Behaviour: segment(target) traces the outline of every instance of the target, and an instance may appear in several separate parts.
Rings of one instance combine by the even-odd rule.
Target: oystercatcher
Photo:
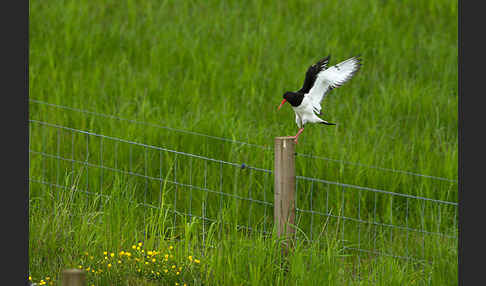
[[[335,125],[335,123],[328,122],[318,117],[321,113],[321,102],[328,92],[333,89],[340,86],[353,77],[354,74],[360,69],[361,63],[359,56],[355,56],[328,68],[327,67],[330,57],[330,55],[309,67],[307,71],[304,83],[302,88],[296,92],[285,92],[281,103],[278,108],[278,111],[286,101],[290,103],[296,115],[296,123],[299,129],[298,133],[294,136],[294,140],[297,144],[298,136],[304,131],[304,126],[307,122],[314,123],[320,123],[328,125]]]

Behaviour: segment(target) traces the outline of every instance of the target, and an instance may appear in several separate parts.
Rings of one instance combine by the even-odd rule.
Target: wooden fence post
[[[86,276],[85,271],[78,269],[64,269],[62,273],[62,286],[85,286],[86,280]]]
[[[296,229],[293,226],[295,222],[295,195],[294,197],[296,179],[295,174],[295,143],[293,137],[276,137],[274,150],[275,154],[274,179],[274,221],[277,228],[277,232],[278,236],[284,238],[283,243],[284,243],[283,248],[284,253],[287,253],[288,248],[292,246],[292,240]]]

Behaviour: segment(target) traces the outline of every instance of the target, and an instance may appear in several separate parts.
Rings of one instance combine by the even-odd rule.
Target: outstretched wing
[[[312,103],[316,113],[320,114],[321,110],[321,103],[326,94],[332,89],[340,86],[352,78],[355,73],[360,69],[361,63],[361,59],[359,59],[359,55],[346,60],[331,67],[327,69],[320,71],[317,75],[313,85],[310,89],[307,95]]]
[[[298,92],[307,93],[308,93],[314,84],[319,73],[320,72],[326,69],[330,58],[330,55],[326,56],[328,57],[322,59],[308,68],[303,86]]]

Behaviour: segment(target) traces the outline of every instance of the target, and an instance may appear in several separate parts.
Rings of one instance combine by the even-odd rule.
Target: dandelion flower
[[[173,246],[169,246],[169,250],[172,250],[173,248]]]
[[[200,260],[196,259],[195,258],[194,262],[199,264],[200,262]]]
[[[188,256],[188,258],[192,263],[193,257],[192,256]]]
[[[113,257],[116,255],[113,253],[111,253],[110,256]]]
[[[29,281],[32,281],[32,277],[30,275],[28,278]]]
[[[118,260],[118,263],[121,264],[123,262],[120,260]]]
[[[109,268],[112,266],[110,262],[107,266]]]
[[[147,254],[151,256],[152,256],[153,252],[152,251],[148,251]]]
[[[166,269],[164,269],[164,272],[167,273],[169,271]]]
[[[181,273],[178,271],[177,270],[176,275],[179,275]]]
[[[153,257],[152,262],[154,262],[155,264],[156,260],[155,257],[154,259]]]
[[[141,247],[142,246],[142,242],[139,242],[138,245],[139,246]]]
[[[174,265],[173,264],[171,268],[174,269],[177,267]]]
[[[50,280],[50,277],[46,277],[45,280]]]
[[[106,256],[107,255],[107,251],[105,251],[102,253]]]

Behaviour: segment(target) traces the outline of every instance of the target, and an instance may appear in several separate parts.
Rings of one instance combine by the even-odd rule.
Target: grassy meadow
[[[457,285],[457,209],[454,205],[413,199],[417,196],[440,201],[457,202],[458,151],[457,30],[457,2],[441,0],[419,1],[154,1],[31,1],[29,23],[29,85],[30,149],[29,264],[31,279],[58,286],[61,270],[68,267],[88,268],[90,285]],[[280,256],[279,240],[272,229],[273,176],[264,170],[273,170],[273,138],[296,134],[295,115],[288,104],[276,112],[284,92],[301,88],[307,67],[331,53],[330,66],[359,53],[363,66],[352,80],[330,92],[323,102],[323,117],[337,126],[307,125],[296,147],[296,171],[298,176],[381,190],[411,196],[401,197],[299,179],[296,198],[300,211],[299,239],[287,259]],[[344,247],[373,249],[372,243],[399,257],[416,256],[434,263],[348,251]],[[380,228],[375,225],[360,223],[367,220],[380,221]],[[322,213],[356,219],[345,221]],[[235,225],[261,230],[249,232]],[[424,231],[402,231],[410,228]],[[238,168],[243,163],[251,168]]]

